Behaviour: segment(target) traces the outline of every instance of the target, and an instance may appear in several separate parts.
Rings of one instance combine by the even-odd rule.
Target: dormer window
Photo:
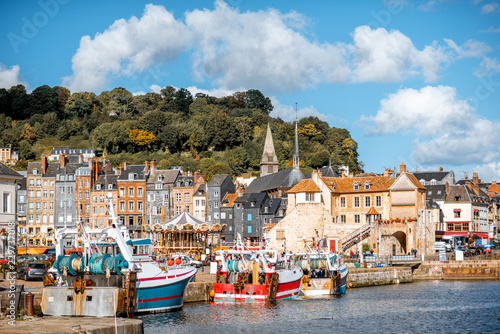
[[[335,192],[335,184],[332,184],[331,188],[333,192],[334,190]]]
[[[113,189],[113,185],[112,184],[108,184],[108,190],[112,190]]]
[[[155,185],[155,189],[163,189],[163,184],[161,183],[156,183]]]
[[[353,188],[354,191],[358,191],[359,189],[359,185],[356,183],[354,183]]]
[[[128,176],[128,180],[134,180],[136,178],[136,174],[134,173],[129,173]]]
[[[438,182],[434,179],[430,181],[431,186],[432,185],[436,185],[437,183]]]
[[[97,183],[99,184],[96,184],[96,190],[101,190],[101,184]]]
[[[164,180],[164,176],[165,175],[161,174],[159,175],[158,176],[158,181],[163,181]]]
[[[33,174],[36,175],[38,174],[38,170],[37,169],[33,169]]]
[[[251,201],[250,203],[251,207],[255,207],[255,201]]]
[[[364,185],[364,190],[370,190],[370,185],[367,181]]]

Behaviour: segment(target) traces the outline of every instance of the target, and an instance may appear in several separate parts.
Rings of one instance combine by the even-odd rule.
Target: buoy
[[[349,287],[352,288],[352,283],[349,283]]]
[[[167,262],[168,266],[173,266],[174,262],[174,260],[173,259],[169,259]]]
[[[176,258],[175,260],[175,264],[178,265],[180,265],[182,262],[181,258]]]
[[[214,290],[211,290],[210,293],[210,297],[213,298],[214,298],[215,294]]]
[[[268,268],[272,268],[272,265],[270,264],[268,264]]]

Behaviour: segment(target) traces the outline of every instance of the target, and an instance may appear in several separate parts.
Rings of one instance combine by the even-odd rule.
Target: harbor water
[[[389,285],[348,290],[345,296],[316,299],[302,299],[290,300],[269,304],[212,304],[206,303],[186,304],[180,312],[147,315],[140,318],[144,323],[145,334],[164,333],[325,333],[500,333],[500,281],[424,281],[409,284]]]

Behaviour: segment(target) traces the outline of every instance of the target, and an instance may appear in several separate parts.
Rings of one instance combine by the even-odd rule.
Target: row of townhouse
[[[20,233],[25,236],[22,245],[30,246],[41,245],[49,246],[53,244],[55,229],[75,225],[75,221],[84,221],[94,227],[108,227],[107,197],[111,194],[120,220],[137,236],[151,230],[151,226],[162,222],[184,211],[194,214],[201,219],[205,219],[205,206],[206,200],[204,175],[200,172],[190,173],[182,173],[182,169],[172,170],[159,170],[156,161],[147,162],[143,165],[131,165],[125,162],[121,168],[114,168],[107,162],[92,160],[85,161],[82,156],[67,156],[63,154],[54,162],[49,162],[46,157],[42,156],[41,162],[29,162],[27,170],[25,184],[19,187],[18,216],[26,219],[20,221]]]

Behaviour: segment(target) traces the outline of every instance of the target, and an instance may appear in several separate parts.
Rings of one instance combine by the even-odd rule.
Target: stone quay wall
[[[431,279],[491,279],[496,280],[500,279],[500,260],[467,260],[465,261],[423,261],[419,268],[414,271],[414,279],[424,280]]]
[[[349,269],[349,286],[353,288],[391,284],[408,283],[414,282],[413,281],[412,271],[410,267],[386,267],[382,268],[353,268]]]

